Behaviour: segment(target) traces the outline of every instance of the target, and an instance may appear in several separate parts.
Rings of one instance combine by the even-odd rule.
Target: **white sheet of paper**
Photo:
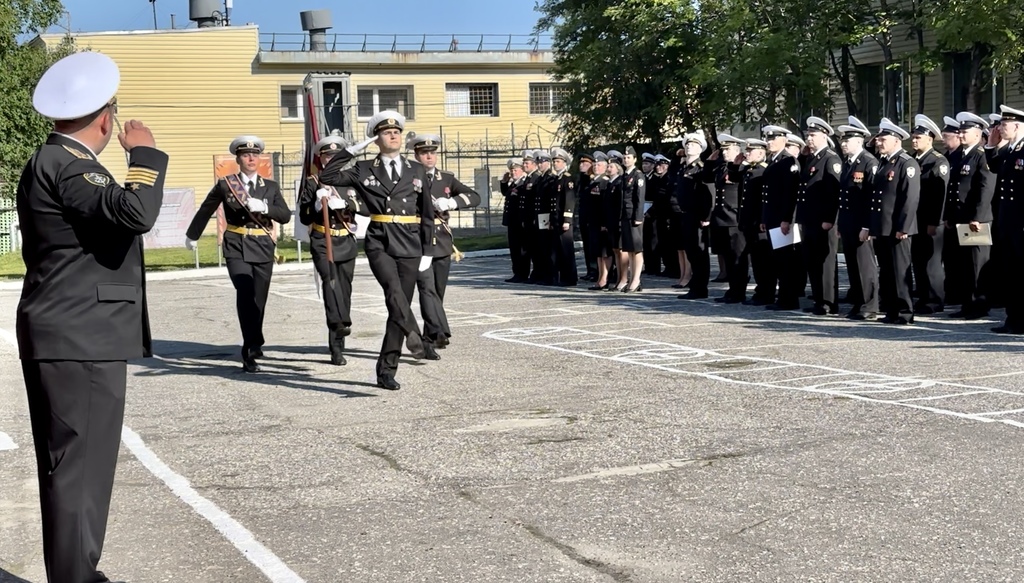
[[[969,224],[956,224],[959,245],[964,246],[983,246],[992,245],[992,239],[991,235],[990,224],[986,223],[980,223],[978,232],[971,231]]]
[[[540,230],[550,229],[550,214],[538,214],[538,226]]]
[[[769,230],[769,233],[773,249],[778,249],[786,246],[795,244],[801,241],[799,225],[791,224],[789,234],[785,235],[781,232],[781,227],[774,228]]]
[[[652,206],[654,204],[651,202],[644,202],[643,205],[643,214],[647,214]]]

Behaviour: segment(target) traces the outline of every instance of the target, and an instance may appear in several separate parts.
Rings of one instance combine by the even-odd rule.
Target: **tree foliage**
[[[32,92],[39,79],[51,64],[74,50],[73,41],[68,37],[57,47],[49,49],[40,43],[20,42],[24,37],[44,31],[57,22],[64,9],[59,0],[4,0],[0,5],[0,86],[3,90],[0,94],[0,151],[0,196],[12,197],[25,163],[37,147],[44,142],[52,127],[49,121],[36,113],[32,106]]]

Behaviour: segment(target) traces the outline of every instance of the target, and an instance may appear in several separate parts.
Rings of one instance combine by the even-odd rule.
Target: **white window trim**
[[[288,117],[280,116],[280,122],[300,122],[304,121],[304,101],[305,95],[302,86],[284,85],[285,84],[279,86],[278,96],[279,100],[279,112],[283,107],[281,100],[281,92],[288,88],[292,88],[295,90],[297,106],[297,117]]]
[[[500,117],[499,102],[499,87],[497,83],[476,82],[468,83],[452,83],[445,83],[444,89],[445,95],[444,114],[446,119],[485,118],[496,118]],[[485,86],[490,88],[492,92],[491,113],[487,114],[476,114],[468,113],[465,115],[453,115],[449,114],[449,86],[460,88],[483,87]],[[471,109],[470,103],[467,101],[466,106]]]
[[[535,113],[531,111],[528,114],[532,116],[545,117],[557,115],[553,101],[555,91],[559,88],[566,87],[568,84],[549,81],[547,82],[530,82],[528,88],[528,108],[531,108],[532,104],[530,100],[531,96],[531,90],[535,87],[543,86],[547,91],[547,97],[549,113]]]

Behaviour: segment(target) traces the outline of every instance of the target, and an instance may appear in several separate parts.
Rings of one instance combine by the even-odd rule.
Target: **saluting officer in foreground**
[[[306,179],[298,202],[300,223],[310,227],[310,249],[314,266],[321,279],[323,299],[328,329],[328,345],[332,364],[341,366],[347,363],[344,355],[345,339],[351,332],[351,307],[352,285],[357,249],[353,213],[365,216],[369,213],[350,189],[344,190],[344,194],[329,186],[322,185],[316,177],[311,176]],[[318,154],[321,168],[326,166],[333,157],[346,146],[345,139],[338,135],[330,135],[319,141],[314,148]],[[328,235],[330,239],[333,263],[327,258],[327,239]],[[329,224],[324,225],[323,210],[325,204],[328,209]]]
[[[409,160],[401,154],[405,117],[395,111],[382,111],[367,121],[366,133],[369,139],[336,155],[320,174],[321,182],[330,186],[354,188],[371,215],[364,242],[365,252],[372,272],[383,289],[388,315],[385,333],[376,367],[377,385],[387,390],[397,390],[401,387],[395,378],[404,339],[414,358],[421,359],[426,355],[423,340],[411,311],[411,303],[419,272],[430,268],[434,253],[434,207],[426,182],[426,171],[419,162]],[[371,160],[358,161],[353,167],[345,169],[346,162],[361,151],[373,140],[381,152]]]
[[[240,169],[239,173],[219,179],[200,206],[186,232],[186,248],[194,250],[202,233],[218,206],[223,205],[227,227],[223,237],[223,248],[229,276],[236,291],[236,308],[242,335],[241,357],[244,371],[257,373],[260,369],[255,360],[263,356],[262,348],[265,343],[263,325],[277,245],[273,236],[274,222],[285,224],[291,220],[291,214],[277,182],[260,177],[257,172],[259,156],[264,150],[264,141],[257,137],[249,135],[236,138],[229,147]]]
[[[116,63],[98,52],[81,52],[59,60],[42,76],[32,96],[35,110],[55,122],[53,131],[27,163],[17,187],[17,210],[22,230],[26,274],[17,313],[17,334],[27,392],[39,481],[44,561],[48,580],[55,583],[101,583],[110,581],[97,567],[103,547],[124,415],[127,360],[152,355],[147,308],[142,236],[153,228],[161,208],[168,156],[155,148],[154,136],[140,121],[128,121],[117,139],[130,156],[124,189],[97,159],[113,135],[120,73]]]
[[[418,135],[410,143],[417,159],[425,167],[428,190],[433,201],[435,225],[432,243],[434,247],[430,269],[420,271],[417,280],[421,312],[424,322],[425,349],[426,359],[440,360],[434,348],[444,348],[448,345],[451,334],[443,303],[451,266],[451,258],[455,251],[453,235],[448,224],[450,211],[476,207],[480,204],[480,195],[474,190],[463,184],[451,173],[437,168],[437,152],[441,139],[436,135]]]
[[[880,158],[878,169],[874,175],[870,230],[861,237],[870,235],[873,239],[879,266],[879,277],[881,296],[881,305],[887,314],[881,321],[885,323],[902,324],[913,324],[914,318],[908,281],[911,267],[911,237],[917,233],[917,211],[920,193],[920,168],[916,160],[903,150],[902,141],[909,138],[910,134],[884,117],[880,123],[880,131],[875,141]]]

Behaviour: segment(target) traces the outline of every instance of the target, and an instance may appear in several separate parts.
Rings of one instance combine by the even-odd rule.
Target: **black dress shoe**
[[[852,312],[846,316],[848,319],[860,321],[873,321],[877,319],[877,312]]]
[[[708,294],[706,291],[702,292],[697,292],[692,290],[687,293],[683,295],[678,296],[678,299],[689,300],[705,299],[708,298]]]
[[[904,325],[913,324],[913,316],[895,315],[888,315],[880,320],[882,323],[891,324]]]
[[[445,336],[440,336],[442,337],[437,338],[434,344],[436,348],[441,349],[445,349],[450,343],[449,339]]]
[[[795,303],[776,303],[765,306],[766,310],[777,311],[792,311],[800,309],[799,303],[793,302]]]
[[[503,280],[507,283],[522,283],[526,281],[525,278],[523,278],[518,276],[514,276],[505,280]]]
[[[440,355],[437,352],[433,343],[424,343],[424,359],[436,361],[441,359]]]
[[[331,365],[342,366],[347,365],[347,361],[342,353],[338,352],[332,351],[331,356]]]
[[[417,359],[422,359],[426,356],[425,349],[425,345],[422,338],[419,334],[415,332],[406,337],[406,346],[412,356]]]
[[[1019,335],[1024,334],[1024,329],[1012,327],[1005,324],[997,327],[991,328],[991,331],[1000,334],[1008,334]]]
[[[343,338],[349,336],[351,333],[351,327],[349,326],[343,326],[339,328],[337,332],[338,336]]]
[[[761,298],[755,296],[748,300],[742,301],[743,305],[754,306],[765,306],[770,305],[774,303],[774,299]]]
[[[243,371],[249,373],[255,373],[261,370],[259,366],[255,360],[251,356],[251,354],[244,354],[242,358]]]
[[[728,282],[728,276],[724,277],[720,275],[710,281],[716,283],[721,283]]]
[[[264,354],[261,348],[256,348],[254,349],[250,349],[249,353],[252,359],[259,358],[263,358]]]
[[[377,378],[377,386],[386,390],[399,390],[402,386],[390,375],[382,375]]]

